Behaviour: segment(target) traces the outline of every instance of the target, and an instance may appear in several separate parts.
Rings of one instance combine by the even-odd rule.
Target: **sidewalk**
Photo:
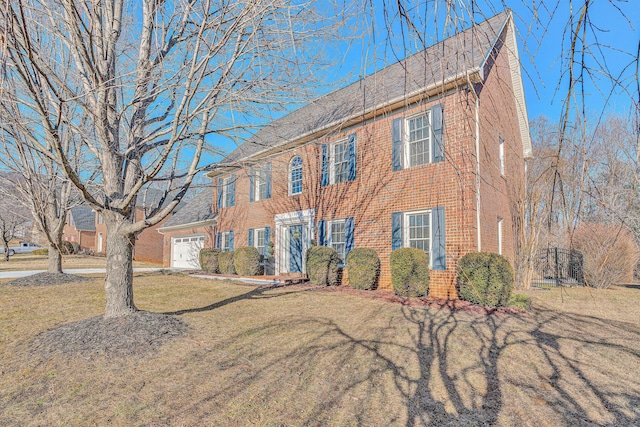
[[[45,273],[47,270],[25,270],[23,271],[12,271],[0,272],[0,279],[13,278],[18,278],[25,277],[36,274],[41,273]],[[62,273],[73,274],[98,274],[107,272],[105,268],[86,268],[84,269],[64,269]],[[139,272],[151,272],[163,270],[178,271],[182,269],[166,268],[134,268],[133,271],[134,273]]]

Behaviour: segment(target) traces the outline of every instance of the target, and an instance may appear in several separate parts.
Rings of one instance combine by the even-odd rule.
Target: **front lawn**
[[[533,310],[524,315],[494,314],[410,306],[302,285],[270,289],[176,275],[146,275],[136,276],[136,303],[141,309],[174,314],[189,325],[189,332],[148,353],[123,358],[101,354],[43,357],[31,347],[38,332],[103,313],[104,298],[102,280],[45,287],[16,287],[0,284],[0,370],[0,425],[172,425],[265,426],[334,425],[541,426],[640,425],[640,288],[618,286],[606,291],[582,289],[531,291]]]
[[[0,261],[0,272],[30,270],[46,270],[48,267],[48,259],[46,255],[17,254],[10,257],[9,262],[5,262],[3,257]],[[106,257],[82,255],[63,255],[63,260],[62,265],[64,269],[97,268],[105,268],[106,262]],[[160,265],[151,263],[134,261],[134,267],[160,267]]]

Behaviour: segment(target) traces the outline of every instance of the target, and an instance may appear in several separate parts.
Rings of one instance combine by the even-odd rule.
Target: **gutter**
[[[475,143],[476,165],[475,189],[476,191],[476,217],[477,239],[477,250],[479,253],[482,249],[481,228],[481,199],[480,186],[481,182],[480,175],[480,132],[479,119],[480,101],[479,97],[470,81],[469,83],[469,87],[475,98]]]
[[[158,233],[163,234],[168,232],[175,231],[183,229],[195,228],[199,227],[212,225],[213,227],[217,222],[217,217],[212,219],[184,224],[172,226],[164,227],[157,229]]]

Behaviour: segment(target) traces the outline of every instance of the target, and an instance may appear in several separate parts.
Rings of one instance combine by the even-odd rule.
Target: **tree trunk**
[[[62,257],[59,249],[60,248],[50,244],[48,250],[48,273],[62,273]]]
[[[124,234],[120,232],[121,226],[126,223],[117,221],[106,221],[107,230],[105,287],[106,297],[105,317],[114,317],[125,316],[138,310],[134,305],[133,292],[133,266],[132,262],[133,248],[135,238],[133,234]]]
[[[4,252],[4,258],[5,262],[8,262],[9,260],[9,249],[8,242],[4,241],[3,240]]]

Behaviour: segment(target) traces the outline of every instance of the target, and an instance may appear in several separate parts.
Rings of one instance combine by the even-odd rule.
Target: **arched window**
[[[291,159],[290,163],[289,172],[289,194],[294,195],[302,193],[302,182],[303,162],[301,157],[296,156]]]

